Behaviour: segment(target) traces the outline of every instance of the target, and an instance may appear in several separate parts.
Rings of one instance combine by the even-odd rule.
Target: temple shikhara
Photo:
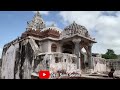
[[[95,40],[96,39],[91,37],[87,29],[83,26],[78,24],[74,21],[70,25],[66,26],[63,30],[53,25],[47,27],[39,12],[36,12],[36,13],[31,21],[27,22],[27,26],[26,31],[22,33],[20,37],[17,38],[11,42],[4,45],[2,56],[1,78],[6,79],[31,79],[31,76],[37,75],[37,73],[41,70],[48,70],[52,73],[64,72],[67,73],[77,73],[81,75],[85,73],[102,72],[106,71],[106,61],[102,58],[99,56],[94,56],[92,53],[92,48],[96,42]],[[82,51],[83,47],[87,51],[85,52]]]

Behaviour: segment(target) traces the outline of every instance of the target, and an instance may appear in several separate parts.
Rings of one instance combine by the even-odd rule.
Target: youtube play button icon
[[[46,70],[46,71],[41,70],[39,73],[39,78],[42,79],[49,79],[50,75],[50,72]]]

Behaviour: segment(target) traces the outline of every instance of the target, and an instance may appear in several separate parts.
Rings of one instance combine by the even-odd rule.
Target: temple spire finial
[[[76,23],[74,20],[73,23]]]
[[[27,23],[27,30],[31,28],[33,31],[33,29],[36,30],[40,30],[46,27],[44,22],[40,14],[40,11],[35,11],[35,14],[32,20],[28,22]]]
[[[41,17],[40,11],[36,11],[35,17],[36,16],[40,16]]]
[[[50,25],[53,27],[55,27],[55,24],[53,23]]]

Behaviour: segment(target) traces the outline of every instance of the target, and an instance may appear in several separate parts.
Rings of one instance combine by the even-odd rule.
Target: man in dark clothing
[[[113,73],[116,71],[114,70],[116,69],[112,68],[108,75],[109,77],[114,78]]]

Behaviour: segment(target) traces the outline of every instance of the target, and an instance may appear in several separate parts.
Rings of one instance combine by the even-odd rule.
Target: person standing
[[[110,72],[108,74],[109,77],[114,78],[114,75],[113,75],[115,71],[115,69],[113,67]]]

